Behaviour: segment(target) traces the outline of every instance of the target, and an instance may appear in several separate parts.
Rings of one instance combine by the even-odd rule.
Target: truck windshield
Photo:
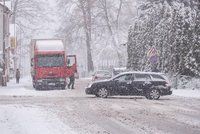
[[[38,55],[37,58],[38,59],[37,66],[40,67],[57,67],[64,66],[64,55]]]

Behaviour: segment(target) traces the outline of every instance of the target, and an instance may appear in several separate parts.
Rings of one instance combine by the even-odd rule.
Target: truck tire
[[[62,88],[60,89],[65,90],[66,89],[66,85],[60,87]]]

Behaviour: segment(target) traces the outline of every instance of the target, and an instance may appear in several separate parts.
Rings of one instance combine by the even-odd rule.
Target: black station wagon
[[[147,72],[127,72],[120,74],[108,80],[94,82],[94,83],[89,84],[85,91],[86,91],[86,94],[96,95],[96,97],[98,97],[105,98],[109,96],[120,95],[127,96],[131,95],[138,96],[144,96],[148,99],[158,100],[161,97],[159,96],[170,95],[172,94],[171,88],[169,82],[165,76],[165,75],[161,73]]]

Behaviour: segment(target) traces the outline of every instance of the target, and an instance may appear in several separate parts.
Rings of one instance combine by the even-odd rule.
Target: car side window
[[[115,81],[122,82],[130,81],[132,78],[132,74],[124,74],[126,75],[122,75],[114,79]]]
[[[135,74],[135,78],[134,81],[150,81],[151,79],[151,77],[147,74]]]
[[[156,80],[162,81],[166,80],[161,76],[156,74],[151,74],[151,75],[153,79],[153,80],[157,81]]]

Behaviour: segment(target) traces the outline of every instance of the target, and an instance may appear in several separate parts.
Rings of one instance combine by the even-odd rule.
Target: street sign
[[[10,44],[12,49],[15,49],[16,47],[16,37],[10,37]]]
[[[151,64],[156,64],[158,61],[158,55],[159,57],[158,52],[154,46],[150,48],[147,54],[147,56]]]

